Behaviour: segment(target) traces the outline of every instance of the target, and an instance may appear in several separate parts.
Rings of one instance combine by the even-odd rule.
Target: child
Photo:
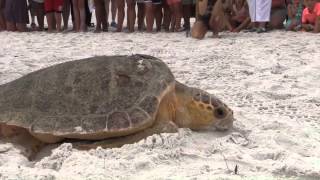
[[[301,21],[303,6],[303,0],[290,0],[290,1],[287,6],[288,18],[285,25],[286,30],[293,31],[293,30],[297,30],[300,25],[301,25]]]
[[[4,16],[5,1],[6,0],[0,0],[0,31],[5,30],[6,30],[6,24]]]
[[[74,22],[75,26],[74,30],[77,32],[81,32],[79,31],[85,32],[87,30],[86,19],[85,2],[85,0],[72,0],[73,9],[74,17]]]
[[[48,28],[48,32],[53,32],[55,29],[59,32],[63,31],[62,30],[61,28],[62,18],[63,0],[45,0],[44,3],[47,20]]]
[[[26,23],[27,24],[29,23],[28,10],[27,4],[26,0],[6,0],[5,5],[5,12],[6,26],[8,31],[14,31],[18,30],[19,32],[23,32],[27,31]]]
[[[44,7],[44,0],[31,0],[29,1],[30,5],[30,9],[32,21],[31,26],[33,30],[43,31],[44,29],[44,14],[45,16]],[[38,27],[36,27],[35,22],[35,16],[37,17]]]
[[[245,0],[235,0],[232,6],[232,10],[230,20],[230,22],[232,26],[232,32],[239,32],[244,29],[248,27],[251,21],[249,15],[248,5],[247,4]]]
[[[320,31],[320,3],[315,0],[304,0],[304,3],[306,7],[303,11],[302,16],[302,28],[306,31],[312,31],[315,33],[319,33]]]

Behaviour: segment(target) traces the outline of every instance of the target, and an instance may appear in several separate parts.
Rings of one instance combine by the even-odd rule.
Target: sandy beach
[[[222,33],[219,39],[206,38],[201,41],[186,37],[186,33],[159,33],[155,34],[139,33],[68,33],[50,34],[38,32],[28,33],[20,33],[0,32],[0,84],[4,84],[36,70],[63,62],[100,55],[117,55],[146,54],[160,58],[169,66],[177,80],[191,86],[203,89],[217,96],[234,110],[236,120],[233,129],[227,132],[199,131],[192,131],[188,129],[180,129],[178,133],[153,135],[135,144],[126,145],[121,148],[107,149],[98,148],[88,151],[75,150],[70,143],[49,146],[41,151],[35,161],[30,162],[21,153],[21,147],[0,140],[0,180],[36,180],[67,180],[90,179],[94,180],[117,179],[171,179],[260,179],[299,179],[316,180],[320,178],[320,34],[273,31],[265,34],[247,33]],[[237,165],[237,173],[234,172]]]

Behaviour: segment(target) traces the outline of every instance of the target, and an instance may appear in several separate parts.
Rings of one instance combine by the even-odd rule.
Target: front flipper
[[[31,135],[27,129],[15,126],[3,124],[0,123],[0,139],[4,141],[4,142],[8,142],[13,144],[15,145],[22,146],[24,150],[23,149],[22,154],[28,158],[30,160],[34,160],[37,154],[45,145],[46,144],[42,142],[37,139]]]

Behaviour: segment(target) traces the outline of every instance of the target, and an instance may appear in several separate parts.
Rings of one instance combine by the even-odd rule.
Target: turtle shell
[[[160,101],[167,89],[174,81],[174,77],[170,70],[164,62],[154,57],[143,55],[135,55],[131,56],[107,56],[95,57],[58,64],[29,74],[11,82],[0,86],[0,123],[8,124],[26,128],[36,133],[46,133],[54,135],[83,134],[88,134],[98,132],[110,132],[129,131],[141,127],[154,121]]]

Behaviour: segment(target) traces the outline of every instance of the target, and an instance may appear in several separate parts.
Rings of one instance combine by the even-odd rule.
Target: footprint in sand
[[[284,149],[284,150],[296,153],[304,157],[308,157],[312,156],[313,153],[311,152],[315,150],[312,145],[307,143],[307,139],[302,137],[294,137],[281,133],[274,137],[274,141]]]

